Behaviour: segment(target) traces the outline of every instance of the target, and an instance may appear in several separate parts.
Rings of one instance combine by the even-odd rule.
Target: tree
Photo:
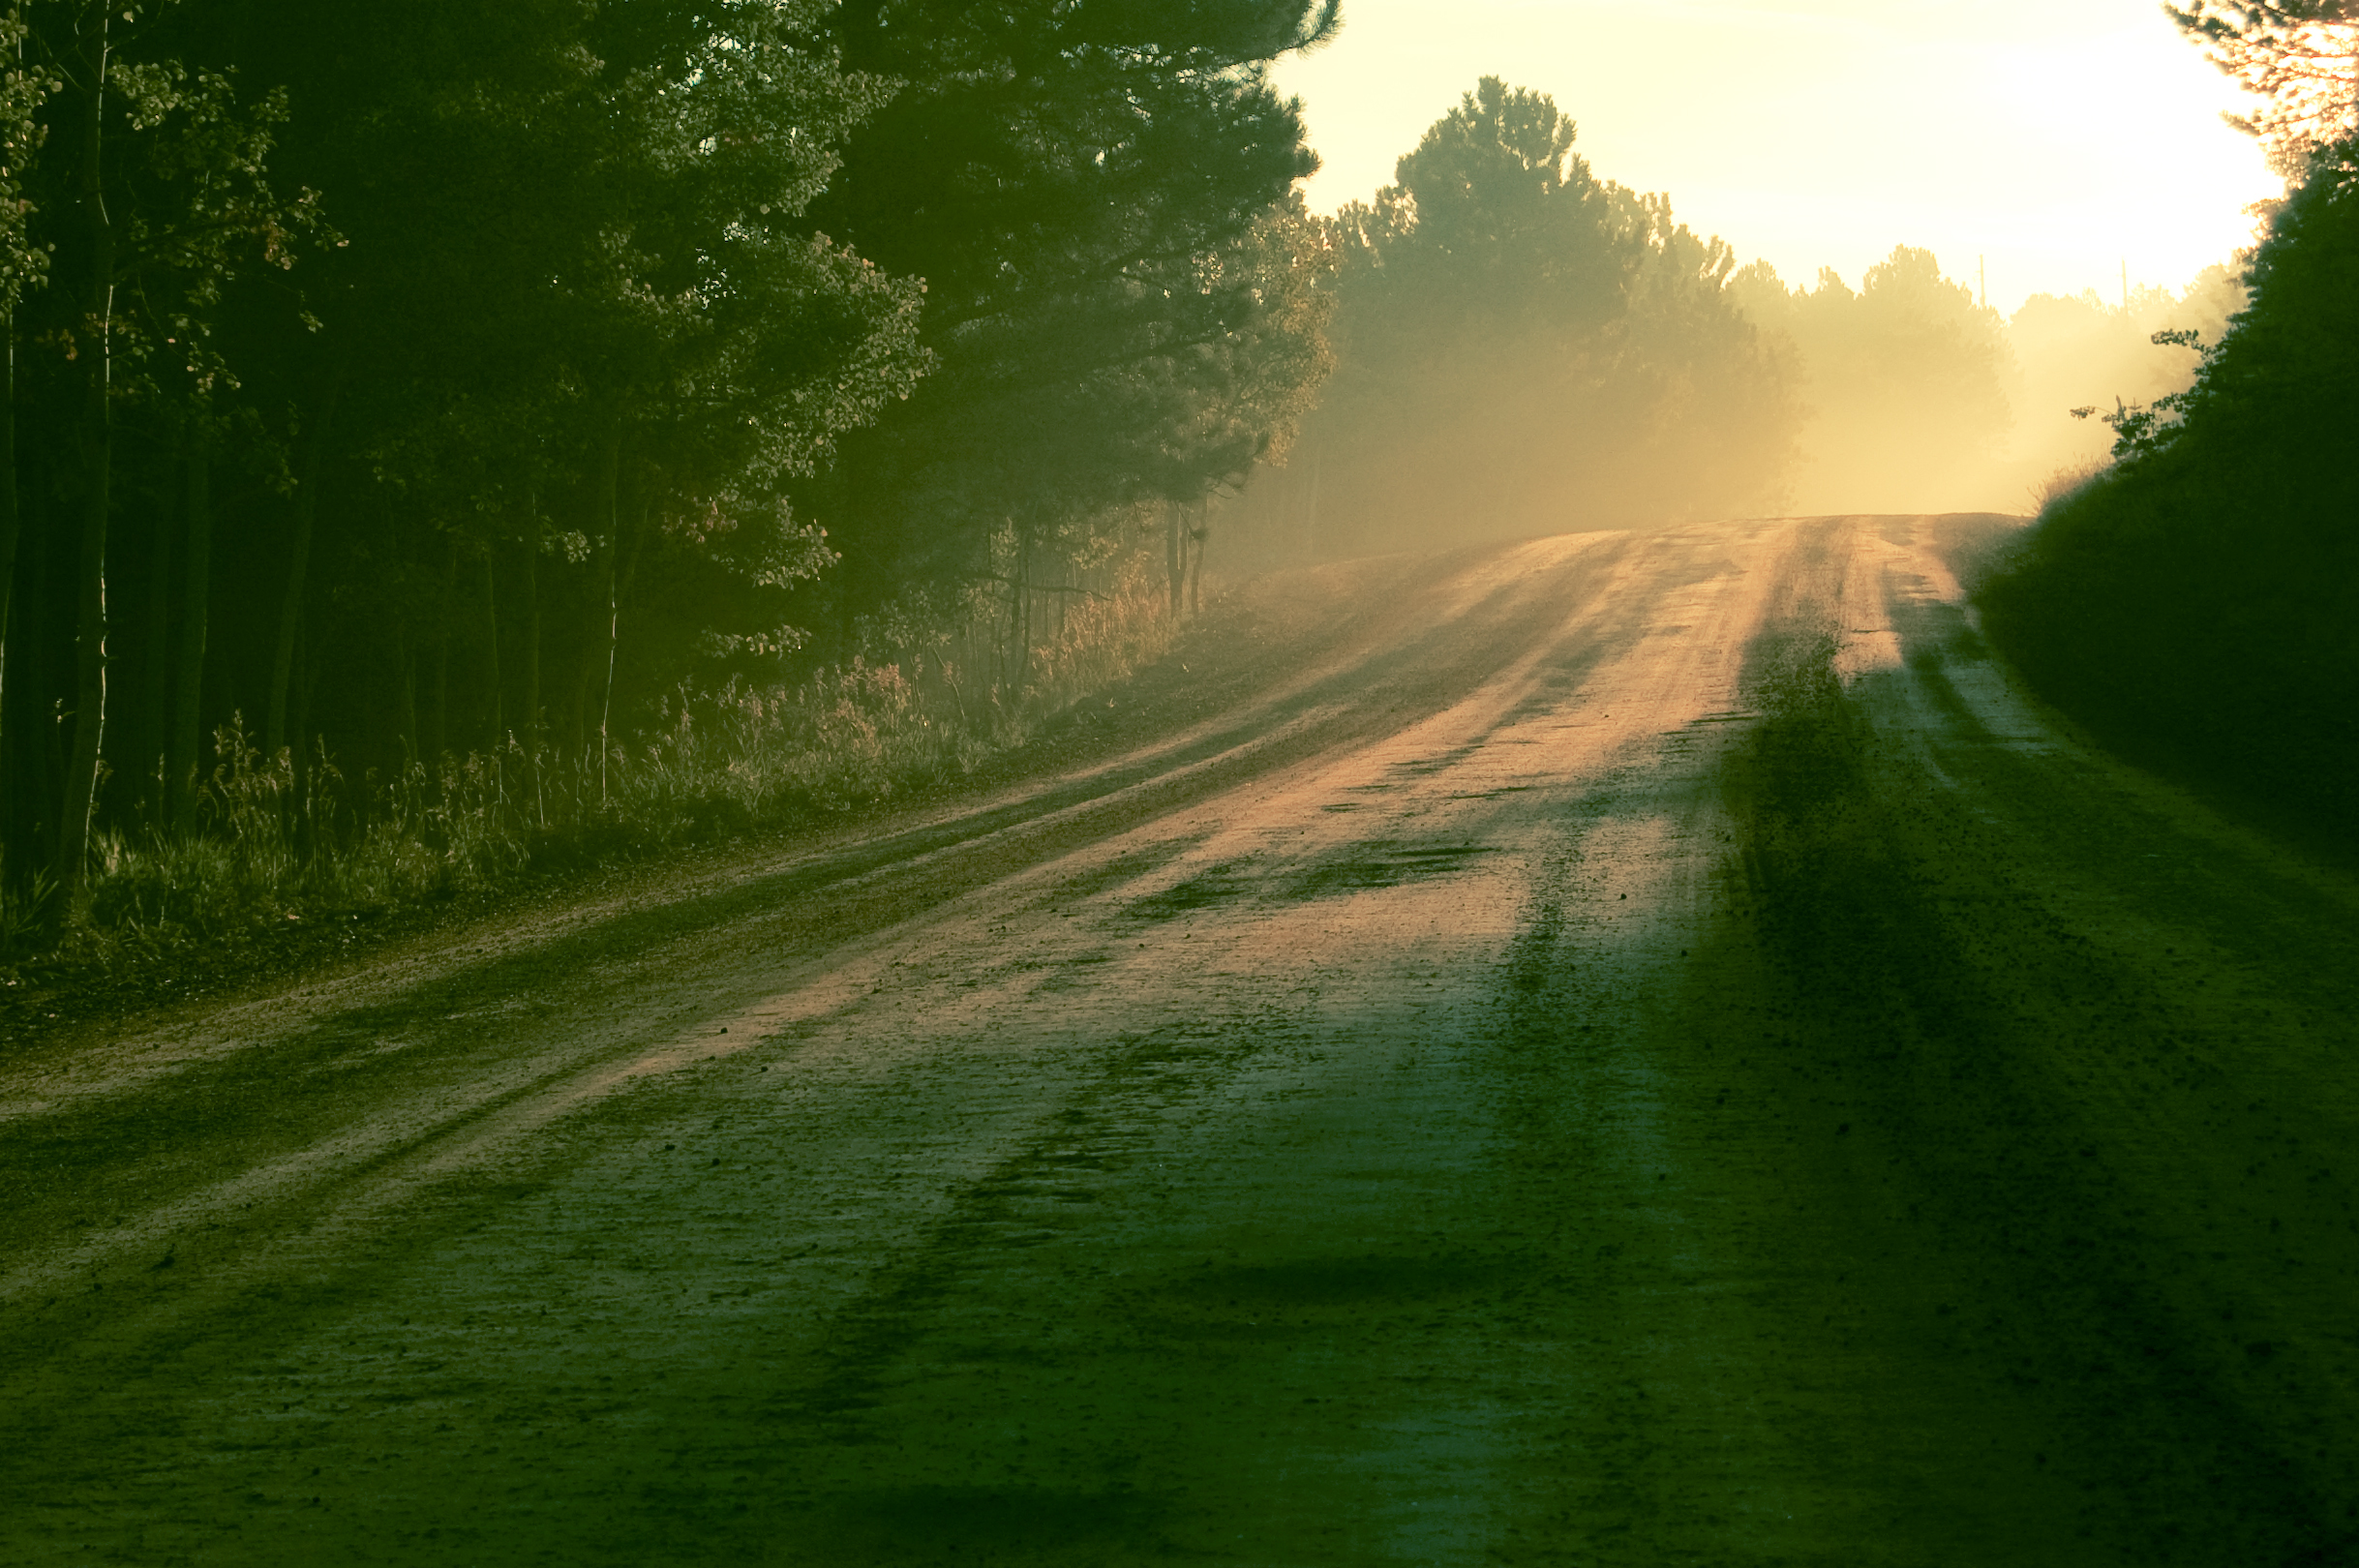
[[[2296,826],[2351,854],[2350,784],[2359,748],[2359,478],[2348,460],[2348,434],[2359,404],[2359,190],[2333,164],[2317,164],[2276,213],[2247,273],[2251,298],[2217,342],[2184,329],[2156,334],[2160,344],[2200,354],[2191,389],[2118,416],[2117,461],[2102,476],[2049,507],[2019,569],[1985,592],[1986,624],[2042,694],[2133,755],[2259,805],[2273,827]]]
[[[1304,436],[1320,446],[1325,531],[1369,549],[1588,527],[1645,525],[1756,506],[1778,487],[1798,416],[1787,369],[1728,297],[1734,259],[1725,243],[1699,238],[1675,220],[1667,201],[1601,181],[1573,150],[1576,128],[1548,96],[1485,78],[1399,162],[1399,183],[1338,214],[1330,231],[1339,254],[1336,377]]]
[[[540,0],[490,9],[433,0],[352,9],[340,29],[306,26],[296,0],[243,0],[244,25],[219,38],[289,85],[292,165],[338,198],[346,246],[312,290],[324,333],[277,343],[278,397],[303,409],[327,457],[279,527],[298,544],[325,497],[342,498],[308,577],[287,571],[264,682],[290,742],[306,681],[323,681],[336,745],[393,766],[439,744],[497,745],[505,735],[581,744],[609,725],[617,689],[662,687],[682,674],[705,637],[761,634],[651,615],[645,665],[617,653],[637,592],[675,581],[636,569],[654,552],[695,553],[746,592],[700,578],[700,612],[778,618],[778,584],[805,577],[828,558],[780,504],[783,483],[824,462],[835,437],[909,389],[927,365],[916,339],[920,291],[813,229],[801,211],[835,174],[842,138],[891,95],[891,83],[841,69],[819,4],[583,5]],[[345,633],[298,662],[294,653],[307,604],[336,603]]]
[[[1318,351],[1302,347],[1309,318],[1286,313],[1296,256],[1251,238],[1313,167],[1298,108],[1269,86],[1264,62],[1330,36],[1338,20],[1334,0],[1235,0],[1210,6],[1168,0],[1118,6],[1075,6],[1041,0],[984,9],[957,0],[856,0],[835,15],[847,66],[905,82],[892,104],[848,145],[844,172],[813,213],[888,271],[925,280],[924,339],[940,370],[913,398],[845,442],[833,467],[801,492],[845,556],[838,626],[910,589],[1027,577],[1034,555],[1086,538],[1090,524],[1135,500],[1198,498],[1239,466],[1238,450],[1274,439],[1274,427],[1248,431],[1255,405],[1229,397],[1251,358],[1266,349],[1313,375]],[[1223,401],[1240,422],[1208,438]]]
[[[18,309],[27,290],[46,280],[47,253],[30,236],[30,168],[48,134],[41,110],[62,84],[37,64],[28,64],[23,51],[30,33],[21,0],[0,23],[0,825],[7,821],[6,714],[11,624],[20,530],[15,433],[16,324]],[[12,869],[0,859],[0,873]]]
[[[2349,140],[2359,126],[2359,7],[2350,0],[2192,0],[2187,7],[2166,4],[2164,9],[2185,32],[2202,43],[2216,65],[2263,102],[2253,113],[2232,122],[2262,139],[2282,172],[2297,176],[2314,156]]]
[[[323,229],[310,193],[282,194],[264,167],[286,105],[276,95],[241,96],[230,75],[191,66],[168,48],[171,9],[59,2],[27,11],[22,49],[48,83],[41,102],[43,154],[27,167],[27,236],[47,260],[43,288],[17,301],[15,344],[35,350],[24,369],[40,390],[49,455],[45,479],[72,504],[46,512],[53,566],[69,552],[73,678],[62,696],[70,739],[46,778],[55,802],[45,814],[17,799],[8,859],[15,877],[43,858],[70,898],[79,888],[106,749],[109,654],[108,559],[118,493],[117,420],[236,380],[213,337],[227,286],[244,271],[284,269]],[[27,693],[7,693],[19,729]],[[28,854],[43,836],[52,841],[46,858]],[[65,628],[22,626],[36,636]]]
[[[1813,414],[1803,437],[1813,464],[1802,479],[1802,503],[1807,510],[1937,510],[1991,462],[2011,424],[2015,364],[2001,317],[1976,303],[1972,290],[1944,277],[1933,253],[1902,245],[1865,274],[1856,292],[1830,269],[1822,269],[1815,287],[1789,289],[1767,263],[1755,263],[1732,279],[1734,296],[1748,317],[1794,346]]]

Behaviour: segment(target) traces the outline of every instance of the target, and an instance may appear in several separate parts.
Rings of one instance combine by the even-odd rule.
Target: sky
[[[1809,284],[1828,265],[1853,286],[1898,243],[1934,250],[1948,275],[1973,286],[1981,257],[1990,304],[2011,315],[2032,292],[2119,294],[2125,261],[2131,284],[2176,287],[2252,240],[2250,204],[2282,192],[2255,143],[2220,118],[2247,102],[2150,0],[1727,0],[1711,4],[1651,0],[1346,0],[1340,39],[1276,68],[1278,86],[1300,97],[1323,167],[1306,189],[1313,209],[1325,212],[1391,182],[1394,162],[1484,74],[1550,94],[1580,127],[1576,148],[1600,177],[1671,197],[1675,215],[1701,232],[1726,237],[1743,262],[1766,257],[1789,284]]]

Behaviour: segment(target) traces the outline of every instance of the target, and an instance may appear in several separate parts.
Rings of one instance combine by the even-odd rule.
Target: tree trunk
[[[438,769],[449,746],[448,702],[448,678],[449,656],[457,606],[458,536],[454,533],[444,532],[445,558],[429,686],[430,721],[422,740]]]
[[[84,308],[99,331],[84,402],[86,490],[76,575],[76,684],[73,751],[65,775],[53,875],[61,895],[57,917],[68,917],[78,903],[85,880],[92,815],[95,808],[106,720],[107,618],[106,569],[111,477],[111,415],[110,401],[113,233],[105,202],[102,158],[105,77],[108,66],[110,11],[101,9],[88,58],[91,85],[80,193],[91,251]]]
[[[14,414],[15,347],[13,311],[0,312],[0,347],[5,358],[0,360],[0,714],[4,714],[8,690],[8,658],[12,629],[11,619],[20,528]],[[10,735],[0,720],[0,824],[14,821],[4,799],[9,782]]]
[[[300,626],[323,451],[328,439],[341,384],[341,376],[329,380],[308,447],[295,498],[292,535],[289,542],[287,575],[282,600],[268,695],[263,751],[267,757],[275,757],[289,741],[287,723],[295,649]],[[300,737],[292,741],[299,754]]]
[[[525,541],[525,623],[522,652],[523,700],[528,777],[542,825],[546,826],[545,800],[542,796],[542,755],[544,748],[540,680],[541,617],[537,579],[543,528],[536,494],[528,497],[528,518]]]
[[[52,554],[60,543],[54,522],[43,515],[44,474],[28,463],[19,476],[21,528],[10,633],[13,648],[8,671],[6,746],[0,750],[0,769],[5,769],[5,844],[0,846],[0,870],[11,890],[25,892],[37,874],[46,874],[55,848],[54,809],[61,794],[59,772],[49,763],[56,728],[48,696],[56,684],[50,661],[56,645],[54,629],[63,608],[42,588],[53,580]]]
[[[1323,452],[1315,452],[1311,479],[1306,530],[1306,558],[1315,564],[1317,558],[1317,516],[1320,475]]]
[[[608,803],[610,728],[617,642],[619,638],[618,569],[621,551],[620,491],[621,423],[619,417],[610,431],[601,463],[601,503],[605,524],[602,556],[605,647],[605,667],[598,731],[598,772],[601,807]]]
[[[1165,554],[1168,610],[1171,618],[1176,621],[1182,611],[1184,565],[1184,529],[1179,502],[1167,499],[1164,503],[1165,532]]]
[[[525,632],[522,652],[524,721],[529,753],[537,758],[543,739],[540,683],[541,615],[536,575],[542,541],[543,526],[535,496],[528,499],[528,520],[524,555]]]
[[[293,648],[288,703],[288,745],[292,774],[290,798],[295,844],[306,858],[318,854],[322,848],[316,831],[325,818],[314,791],[318,780],[307,765],[310,759],[308,716],[318,678],[317,661],[311,659],[308,624],[299,620]]]
[[[1031,648],[1029,558],[1028,540],[1025,530],[1019,527],[1014,531],[1013,560],[1011,573],[1013,658],[1006,711],[1012,714],[1020,702],[1029,671]]]
[[[92,816],[95,809],[106,719],[107,652],[106,551],[110,498],[111,435],[104,370],[92,380],[96,390],[90,400],[88,477],[76,575],[76,682],[73,747],[65,776],[53,878],[71,907],[84,885]]]
[[[196,433],[188,456],[186,505],[186,555],[178,658],[173,672],[174,693],[171,739],[167,758],[167,827],[184,834],[193,829],[192,804],[200,764],[202,678],[208,638],[210,556],[212,528],[209,487],[211,437],[209,407],[192,425]]]
[[[160,498],[155,508],[151,531],[146,631],[142,652],[143,734],[138,737],[141,768],[154,766],[157,789],[153,803],[159,828],[168,816],[171,792],[168,760],[171,682],[169,678],[170,595],[174,527],[178,519],[167,498]]]
[[[397,724],[402,750],[400,776],[406,780],[411,768],[420,762],[417,692],[420,656],[412,630],[407,623],[397,621],[395,629],[397,676]]]
[[[492,544],[486,542],[483,562],[483,601],[486,660],[484,686],[488,701],[488,723],[486,732],[485,752],[497,759],[501,750],[504,729],[502,709],[503,695],[499,638],[499,630],[496,586],[495,554]]]
[[[1200,581],[1202,561],[1210,531],[1209,519],[1210,499],[1208,496],[1199,503],[1197,527],[1191,530],[1194,544],[1194,558],[1190,576],[1189,596],[1191,617],[1200,618]]]

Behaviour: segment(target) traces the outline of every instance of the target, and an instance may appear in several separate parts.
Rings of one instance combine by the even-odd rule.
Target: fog
[[[2217,344],[2244,290],[2224,266],[2211,267],[2179,291],[2145,286],[2108,302],[2091,291],[2072,297],[2036,294],[2010,317],[1977,303],[1968,285],[1945,276],[1931,254],[1903,248],[1853,289],[1830,272],[1809,288],[1786,288],[1767,267],[1747,268],[1731,283],[1748,317],[1794,345],[1810,411],[1791,471],[1790,508],[1797,512],[2034,511],[2051,481],[2105,463],[2113,436],[2101,414],[2148,402],[2190,385],[2199,360],[2192,348],[2152,343],[2158,330],[2192,330]]]
[[[1964,270],[1926,250],[1900,244],[1861,276],[1791,281],[1680,223],[1668,196],[1640,195],[1604,177],[1573,151],[1574,128],[1548,96],[1485,78],[1399,163],[1397,183],[1325,220],[1335,368],[1281,467],[1264,466],[1210,502],[1205,517],[1215,570],[1593,528],[1650,528],[1729,516],[1979,510],[2032,513],[2050,485],[2105,462],[2113,437],[2101,415],[2184,388],[2199,364],[2195,350],[2150,341],[2162,329],[2192,330],[2215,344],[2243,296],[2230,269],[2215,265],[2178,290],[2146,286],[2117,297],[2035,295],[2010,317],[1987,306]]]

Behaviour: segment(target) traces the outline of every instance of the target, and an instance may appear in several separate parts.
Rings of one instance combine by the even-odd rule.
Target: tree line
[[[1679,221],[1666,195],[1638,193],[1602,176],[1575,152],[1576,125],[1548,95],[1486,77],[1400,159],[1395,183],[1323,221],[1333,263],[1335,370],[1302,427],[1293,473],[1261,470],[1209,521],[1228,540],[1226,559],[1265,564],[1321,555],[1793,510],[2019,509],[2027,490],[2092,454],[2068,410],[2093,396],[2149,398],[2185,387],[2188,365],[2146,340],[2158,326],[2213,330],[2242,299],[2226,269],[2212,268],[2183,294],[2147,287],[2117,309],[2091,298],[2034,297],[2011,320],[1991,309],[1925,249],[1899,244],[1852,286],[1829,268],[1800,287]]]
[[[1785,482],[1804,407],[1791,348],[1748,320],[1729,284],[1738,262],[1724,241],[1701,238],[1674,218],[1669,200],[1601,179],[1574,150],[1576,127],[1548,95],[1486,77],[1399,160],[1397,183],[1334,217],[1337,369],[1301,438],[1319,461],[1323,551],[1391,548],[1740,513],[1772,502]]]
[[[1022,0],[983,8],[948,0],[15,0],[0,28],[0,298],[8,347],[0,459],[0,877],[70,890],[87,872],[93,825],[184,832],[217,735],[235,722],[257,752],[386,771],[500,745],[603,759],[625,717],[679,682],[855,654],[869,629],[1093,558],[1144,503],[1192,500],[1281,447],[1325,364],[1320,246],[1292,188],[1314,166],[1297,107],[1270,88],[1265,64],[1334,31],[1335,0]]]
[[[828,670],[922,729],[914,648],[992,702],[1017,702],[1045,666],[1111,671],[1129,654],[1055,648],[1068,609],[1092,608],[1108,651],[1137,646],[1107,593],[1153,571],[1175,619],[1213,532],[1258,527],[1262,558],[1316,556],[1781,509],[1813,454],[1856,488],[1939,469],[1963,484],[2007,430],[2022,336],[1907,246],[1850,287],[1830,273],[1798,289],[1577,157],[1573,123],[1547,95],[1485,77],[1400,161],[1396,184],[1320,219],[1295,191],[1315,166],[1298,106],[1272,90],[1268,62],[1333,36],[1336,0],[519,0],[508,6],[336,0],[14,0],[0,30],[0,298],[9,348],[0,433],[0,894],[68,909],[98,832],[166,839],[207,830],[207,770],[273,758],[299,792],[310,769],[413,777],[495,752],[603,784],[623,737],[720,693],[772,691]],[[2089,305],[2047,301],[2055,341],[2090,339]]]

